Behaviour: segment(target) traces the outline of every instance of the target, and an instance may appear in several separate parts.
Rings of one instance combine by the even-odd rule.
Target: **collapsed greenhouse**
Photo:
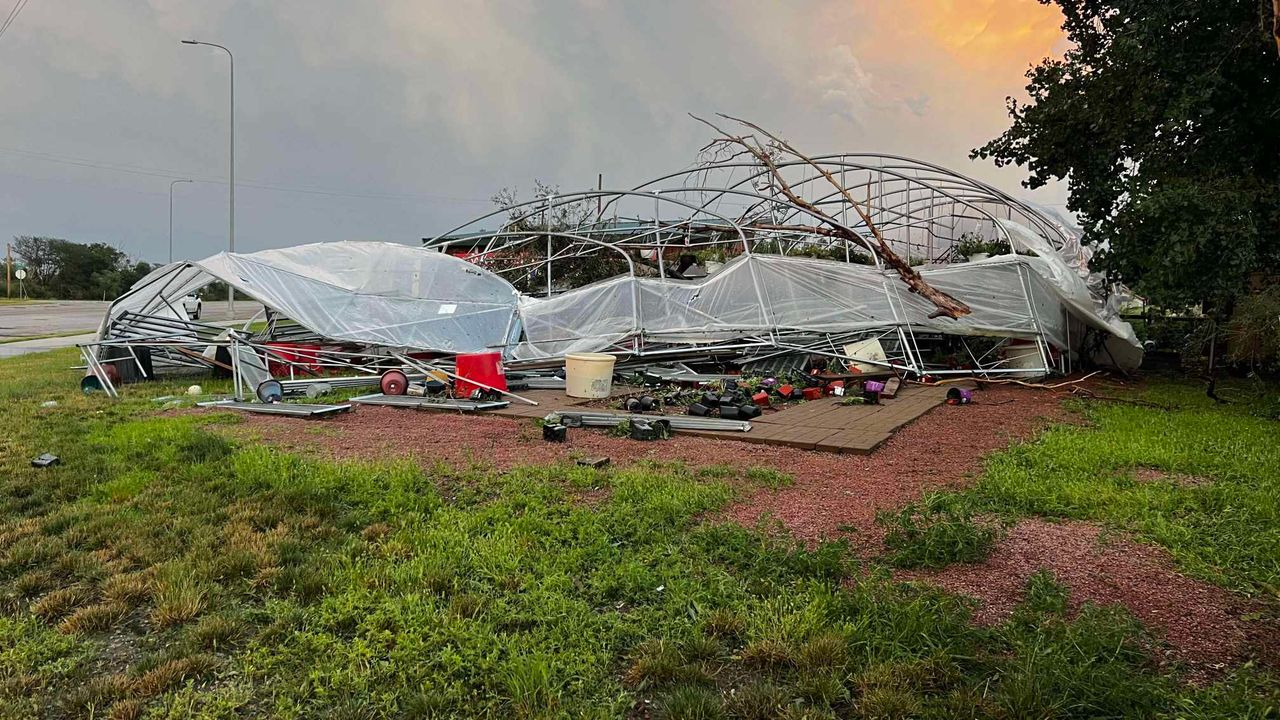
[[[607,352],[628,363],[739,371],[801,365],[815,358],[914,378],[962,375],[1027,377],[1070,372],[1083,363],[1133,368],[1141,361],[1141,346],[1117,313],[1126,296],[1089,269],[1090,250],[1066,221],[982,183],[928,163],[885,155],[846,154],[762,163],[749,158],[707,162],[627,190],[594,190],[545,196],[502,208],[416,246],[368,242],[322,243],[174,263],[154,271],[111,305],[95,341],[82,347],[90,375],[110,384],[178,371],[221,369],[249,388],[265,377],[374,376],[392,367],[420,372],[425,361],[443,367],[458,353],[498,351],[509,369],[555,368],[568,352]],[[180,298],[218,281],[263,304],[262,316],[236,329],[189,319]],[[953,298],[964,311],[947,316],[920,288]]]

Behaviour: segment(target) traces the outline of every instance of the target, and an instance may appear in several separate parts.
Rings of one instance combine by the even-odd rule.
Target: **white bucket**
[[[887,355],[879,339],[873,338],[843,346],[844,354],[848,357],[856,359],[847,362],[847,368],[859,373],[868,373],[881,371],[886,369]],[[861,360],[869,362],[859,362]]]
[[[1002,377],[1012,377],[1028,379],[1039,379],[1045,376],[1044,368],[1045,362],[1039,346],[1033,342],[1016,340],[1010,341],[1004,349],[1002,354],[1005,361],[1003,367],[1010,370],[1019,370],[1023,372],[1007,373]]]
[[[571,397],[586,398],[604,398],[609,397],[616,358],[612,355],[599,353],[577,353],[566,355],[566,394]]]

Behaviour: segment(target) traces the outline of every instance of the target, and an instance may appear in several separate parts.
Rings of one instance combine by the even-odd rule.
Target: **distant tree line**
[[[83,244],[57,238],[29,236],[15,236],[13,244],[13,251],[21,260],[27,274],[23,282],[26,292],[30,297],[81,300],[114,299],[155,268],[149,262],[132,262],[125,253],[109,245],[101,243]]]

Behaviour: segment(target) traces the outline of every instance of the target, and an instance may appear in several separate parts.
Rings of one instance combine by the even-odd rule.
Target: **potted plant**
[[[708,275],[714,274],[723,268],[726,261],[726,255],[724,250],[719,247],[713,247],[704,250],[698,253],[699,260]]]
[[[967,261],[974,262],[986,259],[993,255],[1009,254],[1011,249],[1008,243],[1002,240],[988,241],[981,233],[971,232],[963,234],[954,247],[954,254],[965,257]]]

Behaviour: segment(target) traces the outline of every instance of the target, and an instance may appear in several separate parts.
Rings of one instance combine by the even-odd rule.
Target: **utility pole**
[[[12,243],[6,243],[6,298],[11,297],[12,256]]]

